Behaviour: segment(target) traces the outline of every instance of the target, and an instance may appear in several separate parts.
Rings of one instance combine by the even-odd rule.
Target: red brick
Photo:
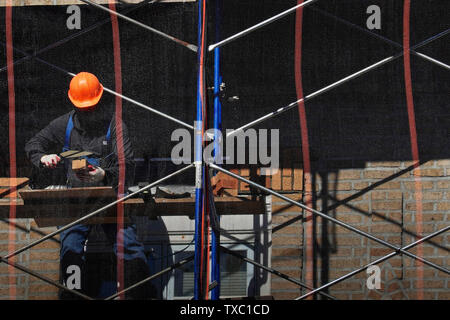
[[[384,179],[389,177],[393,175],[398,171],[395,170],[365,170],[364,173],[364,178],[367,179]]]
[[[421,188],[424,190],[433,188],[433,182],[431,181],[420,181]],[[416,182],[410,181],[412,182],[408,182],[404,181],[406,182],[402,182],[405,189],[411,190],[415,190],[416,188]]]
[[[38,293],[44,293],[42,292],[49,293],[57,293],[59,289],[55,286],[48,284],[37,284],[29,286],[29,293],[30,295]]]
[[[282,180],[282,186],[283,190],[288,191],[293,189],[292,184],[292,178],[290,177],[283,177]]]
[[[400,189],[401,183],[397,181],[391,181],[380,184],[373,190],[377,190],[394,189]]]
[[[393,251],[392,249],[384,248],[371,248],[370,253],[371,256],[383,256],[389,254]]]
[[[437,181],[436,184],[436,188],[439,189],[443,189],[447,190],[450,189],[450,182],[449,180],[446,180],[442,181]]]
[[[365,189],[369,187],[369,183],[367,182],[353,182],[353,189],[356,190],[360,190]]]
[[[375,210],[401,210],[402,208],[402,202],[400,201],[396,201],[392,200],[394,201],[373,201],[372,204],[372,209]]]
[[[272,244],[273,246],[282,245],[296,245],[300,246],[302,243],[302,239],[299,237],[293,236],[289,236],[291,237],[272,237]]]
[[[281,279],[281,281],[276,281],[272,280],[271,285],[271,290],[286,289],[296,289],[300,288],[300,286],[296,284],[286,280]]]
[[[297,257],[301,256],[302,253],[302,249],[296,248],[273,248],[272,251],[272,259],[276,258],[277,257]]]
[[[294,292],[275,292],[277,291],[272,292],[272,294],[275,300],[292,300],[300,296],[300,290],[298,290]]]
[[[423,212],[424,211],[433,211],[434,209],[434,202],[422,202],[421,204]],[[417,202],[413,201],[415,202],[409,202],[405,204],[405,210],[410,211],[416,211],[417,209]]]
[[[368,165],[370,167],[399,167],[401,166],[401,162],[395,161],[382,161],[378,162],[369,162]]]
[[[284,213],[300,213],[305,209],[303,209],[298,206],[285,202],[287,203],[282,205],[280,204],[273,204],[272,207],[272,214],[274,215],[278,215]]]
[[[437,210],[442,211],[446,211],[450,210],[450,202],[447,202],[441,201],[437,203]]]
[[[274,268],[285,267],[298,267],[300,268],[302,264],[302,262],[299,258],[297,259],[291,258],[293,259],[278,259],[274,260],[271,262],[271,266]]]
[[[361,177],[361,170],[340,170],[338,173],[338,178],[341,180],[351,180],[360,179]]]
[[[387,223],[383,224],[375,224],[371,226],[371,232],[376,233],[387,233],[400,232],[401,228],[401,227],[390,223]]]
[[[31,249],[29,259],[32,260],[58,260],[59,258],[59,251],[44,252],[40,251],[32,250]]]
[[[271,178],[271,185],[273,190],[281,190],[281,182],[282,184],[281,177],[281,170],[277,170],[279,171],[277,173],[272,175]]]
[[[415,176],[428,177],[434,177],[445,176],[444,171],[445,170],[440,168],[436,169],[433,168],[425,169],[420,168],[418,169],[413,170],[412,174]]]

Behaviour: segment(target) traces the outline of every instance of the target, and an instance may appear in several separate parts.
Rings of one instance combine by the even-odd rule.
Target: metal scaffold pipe
[[[138,21],[128,17],[113,10],[111,10],[96,3],[89,0],[79,0],[92,6],[109,13],[115,15],[120,18],[136,25],[147,30],[174,42],[180,45],[189,49],[194,52],[197,52],[197,47],[185,41],[178,39],[174,37],[149,26]]]
[[[295,299],[300,300],[320,291],[351,277],[363,271],[373,265],[376,265],[400,253],[400,251],[392,252],[364,266],[351,272],[328,283],[302,296]],[[446,232],[450,230],[450,226],[447,226],[420,239],[400,249],[407,250],[412,248],[438,235]]]
[[[330,13],[318,8],[314,6],[310,6],[311,9],[323,15],[333,19],[352,28],[353,28],[377,38],[385,42],[393,45],[399,48],[403,48],[402,44],[399,43],[379,34],[362,27]],[[450,70],[450,66],[436,59],[422,53],[420,53],[410,48],[410,52],[429,61],[447,69]]]
[[[224,45],[239,38],[265,26],[273,22],[278,20],[302,7],[306,6],[318,0],[309,0],[291,8],[276,15],[257,24],[236,34],[225,39],[215,44],[209,46],[207,50],[212,51],[216,48]]]
[[[341,79],[308,95],[303,98],[293,102],[286,106],[280,108],[253,121],[234,130],[227,132],[227,137],[230,137],[240,132],[256,125],[264,121],[274,117],[287,111],[298,105],[301,101],[305,102],[334,88],[360,76],[383,65],[387,63],[395,60],[403,56],[404,51],[401,52],[393,56],[388,57],[381,60],[348,76]],[[414,50],[440,38],[450,33],[450,28],[421,42],[410,48],[409,51]]]
[[[158,115],[172,121],[185,127],[193,131],[194,127],[188,124],[165,113],[157,110],[135,100],[124,95],[118,93],[104,86],[104,91],[117,96],[133,104],[142,108]],[[66,70],[47,61],[37,57],[33,57],[36,61],[37,61],[63,73],[69,76],[73,77],[77,74],[75,74]],[[32,55],[30,55],[23,51],[14,47],[14,50],[28,56],[32,57]],[[6,45],[2,42],[0,42],[2,45]]]
[[[14,252],[10,253],[3,258],[8,259],[21,253],[30,248],[35,246],[40,243],[57,235],[73,226],[78,224],[88,219],[93,217],[98,214],[140,193],[165,181],[185,171],[194,165],[190,164],[185,167],[170,174],[165,177],[158,180],[134,192],[129,194],[106,205],[78,219],[39,239],[19,249]]]
[[[339,220],[325,214],[319,211],[309,207],[302,203],[293,200],[289,198],[270,189],[260,185],[252,181],[246,179],[240,176],[220,167],[214,164],[210,163],[209,166],[250,185],[256,188],[273,195],[296,206],[300,207],[308,211],[345,228],[354,232],[371,240],[381,244],[394,250],[426,264],[447,274],[450,274],[450,270],[447,269],[429,261],[415,255],[403,249],[363,231]]]

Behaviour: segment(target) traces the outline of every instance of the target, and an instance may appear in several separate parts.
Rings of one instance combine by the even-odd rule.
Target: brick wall
[[[55,286],[50,285],[35,277],[12,267],[8,267],[5,263],[0,263],[0,299],[9,299],[12,295],[21,300],[56,299],[58,290]],[[58,281],[59,277],[59,249],[60,247],[58,237],[53,240],[48,240],[16,256],[13,261],[43,275],[53,280]],[[16,250],[30,243],[55,230],[55,228],[38,228],[33,219],[17,219],[14,223],[15,228],[5,220],[0,220],[0,255],[4,256],[11,250],[10,246],[8,250],[8,236],[11,231],[15,233],[15,241],[14,246]],[[11,271],[14,276],[12,281],[16,284],[11,286],[9,275]]]
[[[422,196],[422,230],[425,235],[448,226],[450,199],[450,160],[433,160],[422,164],[418,169],[413,170],[413,162],[369,162],[365,168],[355,169],[345,169],[332,172],[316,172],[314,182],[313,207],[333,217],[397,246],[404,246],[417,240],[416,222],[418,218],[416,198]],[[315,287],[322,285],[389,253],[393,250],[353,232],[318,217],[312,221],[314,226],[315,250],[314,269]],[[406,256],[396,256],[378,265],[381,269],[381,288],[377,290],[369,290],[366,285],[368,274],[364,271],[331,287],[328,292],[340,299],[418,299],[420,283],[415,261]],[[305,274],[302,270],[304,258],[305,229],[301,219],[306,213],[274,197],[273,202],[273,228],[272,265],[280,271],[305,281]],[[448,299],[448,275],[426,265],[423,268],[423,299]],[[449,268],[448,248],[449,234],[442,234],[423,245],[422,253],[424,258],[445,268]],[[301,292],[299,288],[278,277],[272,276],[272,293],[276,299],[289,299],[298,297]],[[292,199],[301,199],[301,192],[289,195]],[[421,185],[421,193],[416,191],[416,177]],[[417,254],[417,248],[412,248],[409,252]]]
[[[450,160],[430,160],[414,170],[412,162],[369,162],[365,168],[355,168],[332,171],[319,171],[314,174],[313,207],[333,217],[397,246],[404,246],[417,239],[416,222],[418,217],[417,206],[416,177],[421,184],[422,228],[424,236],[448,225],[450,202]],[[318,217],[308,222],[304,222],[305,211],[272,195],[272,255],[271,266],[279,271],[304,282],[306,278],[304,249],[306,244],[305,223],[312,223],[314,227],[314,286],[318,287],[389,253],[391,249]],[[340,299],[414,299],[418,298],[420,283],[415,261],[406,256],[396,256],[378,265],[381,269],[381,289],[369,290],[366,285],[368,274],[364,271],[329,288],[328,292]],[[19,255],[16,261],[54,280],[59,278],[59,241],[49,240]],[[297,161],[294,166],[286,166],[275,175],[264,178],[263,183],[297,201],[302,201],[305,195],[303,189],[303,172]],[[20,271],[15,271],[17,299],[57,299],[56,288]],[[423,299],[448,299],[448,277],[443,273],[425,265],[423,269]],[[423,245],[422,254],[425,259],[442,266],[449,268],[448,246],[449,234],[442,234]],[[23,246],[54,230],[50,228],[39,229],[32,219],[22,219],[17,221],[15,248]],[[277,299],[293,299],[306,292],[290,282],[276,276],[271,276],[272,295]],[[5,264],[0,264],[0,299],[9,298],[8,268]],[[8,250],[9,224],[3,220],[0,225],[0,254],[5,255]],[[243,168],[234,170],[247,178],[255,179],[251,169]],[[240,193],[250,192],[248,185],[240,184]],[[409,251],[418,255],[416,247]]]

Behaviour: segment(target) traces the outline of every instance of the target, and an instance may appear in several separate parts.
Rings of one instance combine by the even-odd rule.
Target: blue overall
[[[62,263],[66,256],[76,256],[84,262],[85,256],[84,258],[85,245],[92,226],[90,225],[78,224],[64,231],[60,235],[61,243],[60,256]],[[123,256],[118,257],[127,261],[135,259],[142,259],[146,264],[147,261],[142,243],[138,241],[137,237],[135,224],[128,224],[119,233],[119,239],[123,239],[124,250],[122,250]],[[113,249],[115,254],[117,255],[117,224],[101,224],[102,227],[109,241],[114,244]],[[67,125],[63,150],[66,151],[70,149],[70,138],[73,127],[73,114],[71,114]],[[100,162],[100,158],[87,158],[87,161],[94,166],[99,166]],[[107,143],[109,143],[111,131],[109,126],[106,138]]]

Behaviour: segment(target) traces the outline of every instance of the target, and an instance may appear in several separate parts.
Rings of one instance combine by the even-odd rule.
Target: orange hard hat
[[[95,75],[87,72],[81,72],[71,79],[70,86],[68,93],[69,98],[76,107],[81,109],[86,108],[92,107],[98,103],[103,93],[103,87]]]

